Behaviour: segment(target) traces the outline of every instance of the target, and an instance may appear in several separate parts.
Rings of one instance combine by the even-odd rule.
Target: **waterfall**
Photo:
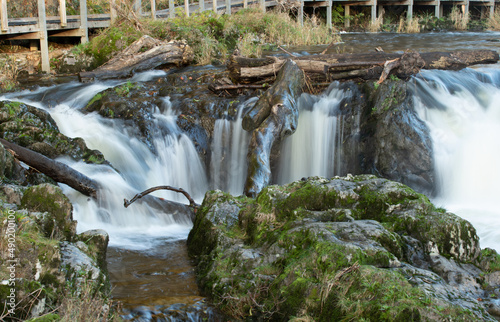
[[[320,96],[304,94],[300,97],[297,103],[299,106],[299,116],[298,125],[295,133],[284,140],[281,152],[278,179],[278,184],[285,184],[304,177],[315,176],[331,177],[335,175],[336,165],[339,160],[335,160],[336,150],[339,146],[338,141],[342,135],[341,122],[339,122],[340,115],[338,115],[339,104],[344,94],[335,84],[326,92]]]
[[[215,122],[212,146],[211,169],[211,180],[213,189],[218,189],[229,192],[234,195],[239,195],[243,193],[244,184],[246,179],[247,167],[247,155],[250,136],[242,127],[242,119],[243,111],[257,101],[258,97],[253,97],[238,106],[238,113],[236,119],[232,121],[225,119],[219,119]]]
[[[78,222],[78,232],[98,228],[106,230],[110,235],[110,245],[136,249],[147,249],[167,239],[185,239],[191,227],[190,220],[176,222],[171,215],[161,213],[145,204],[136,203],[125,209],[123,205],[123,198],[131,199],[135,194],[153,186],[166,185],[183,188],[190,193],[197,202],[201,202],[208,187],[205,170],[192,142],[176,125],[176,115],[172,108],[168,98],[163,98],[164,110],[162,114],[159,109],[153,111],[155,132],[152,136],[156,154],[142,141],[134,135],[134,131],[125,126],[122,120],[104,118],[96,113],[83,114],[79,110],[86,105],[91,98],[104,89],[118,85],[120,82],[97,82],[91,85],[72,83],[32,92],[20,92],[13,96],[5,96],[0,99],[14,99],[48,111],[56,122],[61,132],[69,137],[82,137],[90,149],[99,149],[112,166],[87,164],[63,158],[57,160],[67,164],[98,182],[102,187],[99,200],[93,200],[64,185],[60,185],[74,206],[73,216]],[[184,196],[168,191],[157,191],[153,195],[184,203],[188,203]],[[156,71],[136,76],[140,81],[146,81],[153,77],[162,76]],[[156,240],[159,236],[164,240]]]
[[[459,72],[439,71],[422,71],[420,76],[415,79],[414,89],[416,100],[416,108],[419,115],[429,126],[433,142],[434,158],[438,183],[438,195],[434,202],[471,222],[477,230],[480,237],[481,247],[488,247],[500,250],[500,206],[498,185],[500,184],[500,112],[500,70],[496,69],[475,70],[467,69]]]

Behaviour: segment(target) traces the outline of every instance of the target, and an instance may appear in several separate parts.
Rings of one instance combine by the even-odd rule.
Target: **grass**
[[[264,13],[258,9],[251,8],[242,10],[232,15],[219,15],[209,11],[199,14],[194,14],[189,17],[181,16],[168,20],[139,19],[124,13],[115,25],[103,31],[89,42],[83,49],[85,53],[95,58],[98,65],[102,64],[108,60],[116,53],[138,39],[144,34],[163,40],[184,40],[194,49],[195,63],[202,65],[209,64],[215,61],[224,62],[230,53],[237,49],[245,56],[260,56],[263,50],[283,46],[293,46],[326,44],[340,40],[338,35],[328,29],[325,23],[314,16],[304,19],[304,27],[286,12],[277,10]],[[81,47],[76,49],[82,51]]]
[[[487,28],[491,30],[499,31],[500,29],[500,8],[497,8],[492,16],[488,18],[487,23]]]
[[[450,14],[450,18],[456,30],[466,30],[468,29],[469,17],[469,12],[463,13],[461,11],[456,5],[455,7],[453,7],[451,12]]]

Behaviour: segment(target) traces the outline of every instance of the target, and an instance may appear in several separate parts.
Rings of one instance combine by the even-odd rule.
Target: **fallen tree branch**
[[[192,198],[184,189],[180,188],[175,188],[170,186],[164,185],[160,186],[158,186],[150,188],[142,192],[135,195],[130,201],[126,199],[124,199],[124,207],[126,208],[131,204],[149,194],[155,191],[160,190],[167,190],[176,192],[181,193],[188,199],[190,203],[189,206],[195,209],[197,209],[200,205],[195,202]]]
[[[15,158],[51,178],[57,182],[66,184],[69,186],[85,195],[96,198],[99,185],[93,180],[63,163],[56,161],[36,152],[23,147],[0,138],[0,143],[6,148],[13,151]]]
[[[473,50],[471,51],[439,52],[420,53],[408,52],[403,54],[395,53],[378,52],[357,54],[326,54],[290,57],[312,80],[318,81],[354,78],[362,74],[364,79],[370,78],[375,79],[380,78],[385,62],[408,56],[407,63],[416,63],[413,69],[415,71],[421,68],[434,69],[459,70],[468,66],[479,64],[488,64],[497,63],[500,55],[494,50]],[[247,58],[239,56],[232,56],[228,64],[228,68],[233,82],[245,83],[254,82],[263,78],[275,77],[286,59],[280,58]],[[411,64],[402,65],[393,70],[397,77],[396,70],[403,70],[402,75],[411,75],[406,71],[411,71]]]

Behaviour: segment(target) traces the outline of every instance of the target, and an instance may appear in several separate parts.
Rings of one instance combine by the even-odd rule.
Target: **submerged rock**
[[[189,253],[196,259],[198,280],[201,287],[223,313],[242,319],[252,316],[259,319],[286,320],[293,317],[320,320],[362,319],[381,320],[436,320],[445,316],[454,319],[495,321],[488,311],[494,311],[495,302],[489,300],[484,285],[483,270],[471,263],[479,263],[482,257],[476,232],[470,223],[431,204],[428,198],[399,183],[367,175],[328,179],[316,177],[281,186],[268,186],[254,199],[243,197],[234,197],[219,191],[207,193],[188,238]],[[493,255],[493,262],[499,258]]]

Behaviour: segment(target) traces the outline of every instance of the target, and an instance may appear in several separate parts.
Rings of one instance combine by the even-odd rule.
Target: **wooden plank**
[[[59,0],[59,5],[60,23],[61,27],[65,27],[67,26],[66,7],[66,0]]]
[[[156,19],[156,1],[154,0],[150,0],[151,10],[151,17],[152,19]]]
[[[50,72],[50,65],[48,47],[48,39],[46,25],[46,19],[45,0],[38,0],[38,17],[40,32],[39,31],[40,37],[40,41],[41,63],[41,67],[43,72],[48,73]]]
[[[75,28],[77,29],[71,29],[67,30],[50,32],[50,37],[81,37],[82,35],[80,28]]]
[[[87,43],[89,39],[88,36],[88,18],[87,13],[88,15],[87,8],[87,4],[86,0],[80,0],[80,23],[81,39],[81,43]]]
[[[8,31],[8,23],[7,4],[7,0],[1,0],[0,3],[0,11],[1,29],[3,31]]]

